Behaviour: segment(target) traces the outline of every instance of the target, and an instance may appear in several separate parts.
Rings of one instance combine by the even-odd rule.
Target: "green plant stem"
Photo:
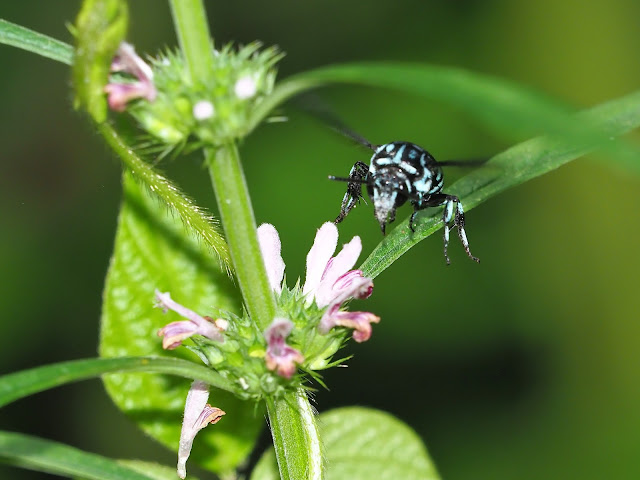
[[[109,123],[96,124],[99,131],[109,145],[119,157],[123,163],[131,172],[135,178],[146,184],[148,188],[178,214],[185,225],[210,247],[220,260],[226,270],[230,275],[232,267],[228,248],[223,236],[218,230],[214,219],[201,210],[193,201],[186,196],[172,183],[153,169],[150,165],[138,156],[134,152],[119,135]]]
[[[186,59],[190,71],[192,82],[196,83],[208,77],[213,69],[213,42],[209,30],[205,9],[202,0],[169,0],[180,47]]]
[[[313,480],[320,480],[322,476],[322,456],[321,445],[315,417],[305,392],[301,389],[295,392],[290,392],[283,398],[277,400],[267,399],[267,405],[275,451],[281,480],[296,480],[300,479]]]
[[[210,173],[236,274],[249,315],[261,329],[265,329],[272,321],[276,308],[275,299],[267,277],[258,242],[255,221],[248,191],[235,142],[219,148],[210,147],[205,149],[205,157]],[[288,393],[283,399],[267,399],[268,412],[281,478],[287,480],[321,479],[321,445],[312,410],[304,390]]]
[[[263,330],[271,323],[276,311],[275,297],[269,283],[258,242],[255,219],[246,182],[235,142],[230,142],[225,145],[204,147],[204,152],[219,208],[220,214],[236,275],[248,313],[258,327]],[[320,442],[312,410],[305,393],[299,391],[289,393],[283,398],[276,401],[268,400],[270,425],[272,430],[281,477],[288,480],[321,479],[321,461]],[[200,0],[170,0],[176,28],[182,49],[189,66],[193,83],[199,83],[211,72],[212,52],[204,9]]]
[[[275,297],[269,283],[257,238],[256,225],[249,195],[237,148],[233,142],[219,148],[210,147],[205,149],[205,155],[220,212],[220,214],[236,275],[249,315],[262,331],[273,321],[276,309]]]

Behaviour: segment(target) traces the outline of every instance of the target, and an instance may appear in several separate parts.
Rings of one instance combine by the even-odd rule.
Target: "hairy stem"
[[[208,26],[206,14],[202,0],[169,0],[179,43],[189,67],[192,82],[197,83],[208,76],[213,69],[213,57],[212,40]]]
[[[159,173],[154,170],[151,166],[138,156],[134,152],[107,122],[96,126],[109,145],[119,157],[125,166],[129,169],[136,179],[142,182],[170,208],[177,213],[183,223],[187,227],[209,246],[218,257],[221,263],[229,274],[232,268],[228,247],[213,218],[200,209],[194,202],[182,193],[180,189]]]
[[[258,327],[263,330],[271,323],[276,311],[276,301],[267,276],[258,241],[254,215],[236,143],[230,142],[221,146],[209,146],[204,148],[205,160],[208,166],[234,268],[247,311]],[[268,399],[269,420],[273,435],[281,477],[288,480],[321,479],[321,462],[320,441],[312,410],[305,393],[301,391],[290,392],[281,399]],[[202,0],[170,0],[180,43],[188,63],[193,83],[199,83],[210,73],[213,55]]]
[[[225,232],[237,278],[250,317],[263,330],[272,322],[276,309],[275,299],[268,280],[257,237],[256,225],[248,191],[237,148],[233,142],[217,149],[212,147],[205,149],[205,155],[220,212],[221,219]]]
[[[283,398],[277,400],[269,399],[267,405],[275,451],[281,479],[286,480],[295,480],[299,479],[312,480],[320,480],[322,476],[322,456],[320,440],[314,414],[304,391],[300,390],[289,393]]]

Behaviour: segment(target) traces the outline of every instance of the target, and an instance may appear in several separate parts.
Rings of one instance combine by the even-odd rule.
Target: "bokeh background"
[[[640,257],[638,253],[640,174],[616,167],[603,157],[587,157],[492,199],[467,214],[467,229],[473,252],[483,260],[479,266],[467,259],[456,237],[451,247],[452,266],[445,266],[440,233],[422,242],[376,279],[375,295],[361,305],[383,317],[370,342],[352,347],[349,368],[330,371],[325,378],[331,390],[316,394],[318,410],[357,404],[388,410],[412,426],[425,441],[444,479],[640,479]],[[72,110],[68,67],[6,46],[0,48],[0,373],[96,355],[102,284],[112,247],[120,194],[120,166],[81,116]],[[506,78],[548,93],[581,108],[626,94],[640,87],[640,3],[634,0],[492,0],[347,2],[335,0],[303,2],[242,0],[234,2],[206,2],[216,42],[260,40],[280,46],[287,54],[280,68],[281,77],[328,63],[361,60],[405,60],[452,65]],[[337,215],[345,185],[326,181],[327,174],[345,175],[356,160],[368,161],[369,153],[294,111],[288,123],[262,126],[241,148],[258,221],[274,223],[280,230],[289,280],[304,273],[304,258],[318,226]],[[342,87],[323,90],[319,94],[355,129],[377,144],[404,138],[425,146],[439,159],[490,156],[518,141],[483,126],[448,106],[380,89]],[[0,428],[34,434],[114,457],[141,457],[173,465],[176,457],[140,433],[111,403],[97,379],[39,394],[0,410]],[[74,19],[79,1],[37,2],[2,2],[0,17],[70,42],[66,24]],[[140,51],[153,52],[176,43],[167,5],[156,0],[134,0],[130,38]],[[215,209],[208,181],[197,158],[162,164],[162,168],[202,204]],[[360,206],[340,227],[342,241],[361,235],[366,256],[381,238],[370,206]],[[0,465],[0,478],[30,479],[50,477]],[[462,172],[446,171],[449,183]],[[406,221],[408,206],[397,221]]]

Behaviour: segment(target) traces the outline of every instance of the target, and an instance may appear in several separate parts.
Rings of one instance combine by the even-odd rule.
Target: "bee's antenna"
[[[357,133],[347,127],[343,124],[339,125],[332,125],[331,128],[346,137],[374,151],[379,147],[371,143],[366,139]]]
[[[345,182],[350,183],[364,184],[368,184],[369,183],[367,180],[359,178],[355,178],[339,177],[330,175],[328,178],[329,180]]]
[[[315,95],[311,94],[306,94],[298,98],[296,103],[300,108],[321,121],[335,131],[357,143],[375,151],[379,147],[370,142],[365,138],[348,127],[329,106]]]

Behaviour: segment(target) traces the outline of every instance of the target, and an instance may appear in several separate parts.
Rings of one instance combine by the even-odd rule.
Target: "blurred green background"
[[[425,441],[444,479],[640,479],[639,293],[640,175],[609,165],[607,159],[590,156],[486,202],[466,216],[472,251],[483,260],[479,266],[467,259],[456,237],[450,249],[452,266],[445,266],[440,232],[421,243],[377,279],[373,297],[357,305],[383,317],[369,342],[349,348],[355,355],[347,369],[334,369],[325,376],[331,390],[316,393],[318,410],[345,405],[364,405],[388,410],[414,427]],[[111,252],[120,194],[120,166],[81,116],[72,110],[68,67],[15,49],[0,45],[0,279],[0,373],[96,354],[102,284]],[[581,108],[629,93],[640,86],[640,3],[635,0],[554,1],[464,0],[434,2],[411,0],[367,2],[266,2],[243,0],[234,2],[206,2],[216,42],[262,40],[280,46],[287,54],[280,68],[281,77],[332,62],[363,60],[405,60],[453,65],[501,77],[536,88]],[[274,223],[281,233],[289,283],[304,272],[304,258],[318,226],[337,215],[345,185],[326,181],[327,174],[345,175],[356,160],[368,161],[369,153],[303,116],[289,111],[289,123],[264,125],[241,147],[258,221]],[[408,139],[425,147],[438,159],[489,156],[518,141],[487,129],[452,108],[384,90],[340,87],[319,92],[348,123],[375,143]],[[39,435],[113,457],[140,457],[174,465],[176,455],[152,443],[118,412],[95,379],[34,396],[0,410],[0,428]],[[70,42],[65,23],[74,20],[79,2],[2,2],[0,17]],[[130,38],[139,51],[151,53],[176,43],[167,5],[157,0],[134,0]],[[197,158],[162,164],[163,168],[202,204],[214,208],[210,186]],[[340,227],[342,242],[360,234],[364,245],[363,260],[381,238],[370,204],[354,210]],[[0,465],[0,478],[49,478],[42,475]],[[445,171],[448,184],[462,172]],[[400,210],[398,221],[406,221],[410,208]]]

